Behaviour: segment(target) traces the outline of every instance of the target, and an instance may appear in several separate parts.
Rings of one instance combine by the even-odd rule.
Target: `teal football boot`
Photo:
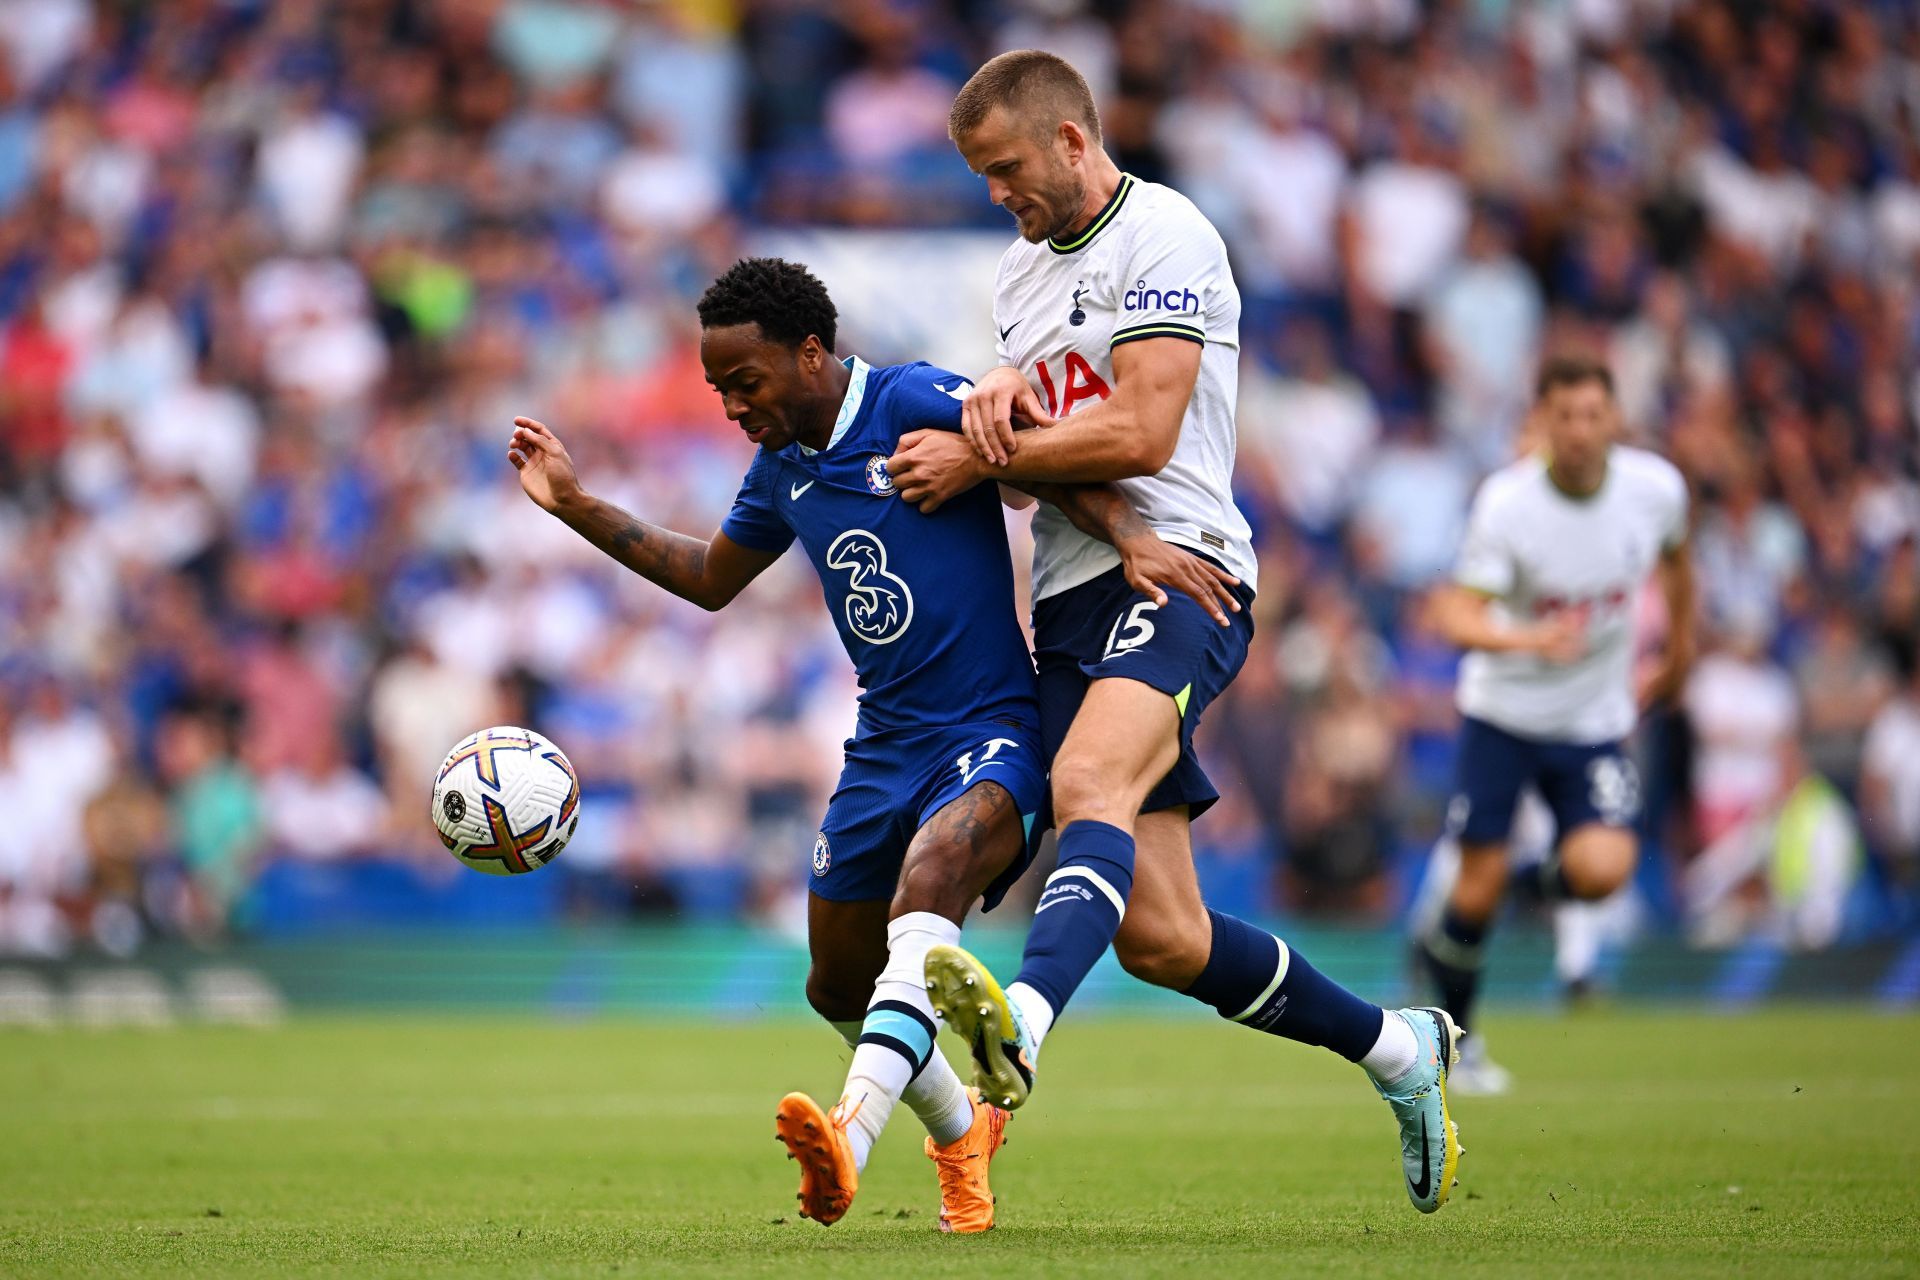
[[[1448,1076],[1459,1057],[1460,1032],[1443,1009],[1423,1007],[1389,1011],[1411,1025],[1421,1051],[1414,1067],[1392,1085],[1375,1081],[1377,1090],[1393,1110],[1399,1122],[1403,1169],[1408,1195],[1414,1206],[1423,1213],[1434,1213],[1446,1203],[1457,1180],[1458,1161],[1462,1153],[1457,1129],[1449,1113],[1447,1094]]]

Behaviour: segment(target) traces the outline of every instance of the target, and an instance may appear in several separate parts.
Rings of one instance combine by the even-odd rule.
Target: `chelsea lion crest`
[[[829,844],[824,832],[818,832],[812,854],[812,874],[817,877],[824,876],[829,869],[831,858]]]
[[[876,454],[868,460],[865,470],[865,481],[871,492],[882,497],[894,495],[895,484],[887,469],[887,460],[885,456]]]

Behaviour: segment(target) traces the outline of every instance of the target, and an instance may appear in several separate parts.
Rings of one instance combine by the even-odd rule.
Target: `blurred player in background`
[[[1619,417],[1609,369],[1587,359],[1555,358],[1540,369],[1534,407],[1542,448],[1488,477],[1476,496],[1453,583],[1434,597],[1435,622],[1449,641],[1470,652],[1461,665],[1457,698],[1463,721],[1449,833],[1458,843],[1457,871],[1434,886],[1444,903],[1417,941],[1418,954],[1456,1023],[1471,1028],[1488,932],[1511,879],[1526,878],[1516,889],[1551,903],[1603,900],[1627,882],[1637,859],[1638,778],[1622,746],[1644,707],[1672,697],[1683,683],[1693,652],[1693,588],[1687,544],[1688,504],[1685,481],[1671,464],[1653,453],[1617,444]],[[1664,658],[1635,688],[1633,612],[1641,587],[1657,572],[1671,623]],[[1509,845],[1521,792],[1535,788],[1552,816],[1556,840],[1548,857],[1509,873]],[[1508,1085],[1507,1073],[1487,1061],[1480,1036],[1468,1034],[1456,1086],[1495,1093]]]
[[[807,998],[855,1050],[842,1099],[828,1111],[800,1092],[781,1100],[777,1133],[801,1164],[801,1214],[831,1225],[847,1212],[871,1147],[902,1096],[928,1128],[927,1152],[940,1170],[943,1230],[981,1232],[994,1222],[987,1167],[1002,1138],[1006,1113],[971,1097],[934,1045],[936,1023],[921,978],[927,948],[959,939],[961,922],[976,900],[992,908],[1029,862],[1028,832],[1045,790],[1031,660],[1015,614],[1010,552],[996,491],[982,487],[929,516],[898,500],[885,464],[902,434],[919,428],[958,431],[966,380],[921,363],[879,368],[833,356],[837,313],[824,287],[804,267],[774,258],[737,262],[700,300],[702,364],[728,415],[758,448],[730,514],[712,537],[699,539],[645,523],[584,491],[559,437],[534,419],[518,418],[508,453],[530,498],[629,569],[704,609],[721,609],[798,539],[814,564],[862,691],[858,730],[812,852]],[[1164,582],[1212,599],[1221,574],[1205,562],[1159,540],[1115,489],[1042,487],[1094,535],[1118,545],[1131,578],[1151,594]]]
[[[1341,989],[1275,936],[1204,905],[1193,864],[1189,823],[1219,798],[1192,749],[1199,717],[1242,667],[1252,635],[1251,611],[1237,606],[1227,627],[1181,597],[1159,602],[1134,590],[1109,550],[1045,509],[1035,518],[1034,631],[1059,861],[1037,905],[1019,976],[1003,990],[980,962],[951,942],[928,951],[927,980],[936,1007],[971,1048],[982,1093],[1010,1109],[1028,1096],[1044,1037],[1108,944],[1133,976],[1191,995],[1237,1023],[1331,1050],[1363,1066],[1398,1116],[1408,1195],[1424,1213],[1440,1208],[1451,1192],[1459,1151],[1443,1092],[1456,1033],[1440,1010],[1385,1011]],[[1122,173],[1102,148],[1098,115],[1085,79],[1055,55],[1022,49],[988,61],[955,98],[948,125],[956,146],[1021,232],[1000,263],[994,310],[1000,364],[967,397],[964,439],[929,431],[906,437],[892,465],[903,495],[931,510],[989,478],[1060,483],[1115,482],[1159,535],[1217,563],[1238,578],[1239,606],[1252,602],[1257,571],[1247,522],[1232,500],[1240,300],[1220,235],[1178,191]],[[1015,419],[1045,425],[1015,437]]]

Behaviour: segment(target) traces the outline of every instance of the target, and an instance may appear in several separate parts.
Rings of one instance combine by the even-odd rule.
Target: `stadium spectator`
[[[190,879],[187,892],[193,900],[182,905],[181,919],[196,932],[216,932],[243,891],[264,837],[264,818],[258,781],[232,754],[229,729],[213,714],[193,708],[172,714],[161,727],[156,750],[158,776],[170,792],[172,842]]]
[[[261,795],[269,853],[316,861],[329,861],[374,853],[385,847],[390,837],[386,800],[372,780],[344,759],[337,738],[323,723],[305,737],[299,751],[285,764],[264,776]]]
[[[1754,934],[1798,950],[1821,950],[1835,943],[1845,925],[1848,901],[1860,873],[1862,859],[1858,827],[1851,807],[1833,784],[1812,770],[1791,738],[1781,740],[1775,795],[1727,829],[1687,867],[1683,881],[1690,940],[1701,946],[1731,946]]]
[[[1365,467],[1373,456],[1381,430],[1378,413],[1365,385],[1337,367],[1331,337],[1319,322],[1302,318],[1282,332],[1277,370],[1261,365],[1250,371],[1239,389],[1240,438],[1248,451],[1247,466],[1266,468],[1265,478],[1293,521],[1316,538],[1334,538],[1349,515]]]
[[[1841,604],[1828,603],[1814,620],[1812,641],[1795,666],[1793,673],[1802,712],[1803,744],[1810,767],[1851,794],[1858,794],[1864,737],[1881,708],[1889,704],[1894,674],[1886,658],[1868,642],[1856,617]]]
[[[159,788],[206,919],[245,898],[263,822],[297,843],[274,793],[312,814],[299,786],[337,791],[359,847],[412,860],[424,853],[416,793],[436,754],[483,720],[526,718],[565,740],[589,787],[579,859],[600,881],[591,910],[645,903],[774,915],[797,882],[843,728],[829,625],[813,586],[777,571],[722,618],[650,604],[527,520],[498,452],[510,415],[538,405],[569,425],[582,459],[675,525],[694,529],[732,495],[741,453],[701,377],[688,312],[701,287],[759,237],[808,230],[881,283],[844,291],[847,330],[888,338],[900,322],[883,293],[889,254],[943,259],[1007,234],[944,138],[950,87],[1007,41],[1060,48],[1094,79],[1121,162],[1185,190],[1226,234],[1245,297],[1239,478],[1267,568],[1251,672],[1204,735],[1248,791],[1218,835],[1238,859],[1270,859],[1271,905],[1323,903],[1398,872],[1397,847],[1427,843],[1445,804],[1448,657],[1418,626],[1420,594],[1451,564],[1472,486],[1513,447],[1517,401],[1536,355],[1568,348],[1610,356],[1630,430],[1673,457],[1693,486],[1699,583],[1707,619],[1735,639],[1707,658],[1688,700],[1701,760],[1657,752],[1649,795],[1686,789],[1713,836],[1770,798],[1785,735],[1843,791],[1858,772],[1868,845],[1915,866],[1907,728],[1920,605],[1920,24],[1905,6],[1286,4],[761,5],[732,9],[684,0],[182,5],[164,18],[94,0],[11,0],[0,9],[0,793],[20,835],[1,859],[0,949],[68,943],[55,900],[82,882],[83,816],[100,787]],[[856,238],[875,224],[919,233],[881,244]],[[951,329],[985,331],[958,300]],[[757,662],[778,637],[794,661]]]
[[[1800,709],[1791,678],[1765,655],[1767,628],[1757,619],[1749,619],[1704,649],[1688,681],[1683,700],[1695,741],[1693,781],[1696,826],[1700,840],[1709,845],[1737,826],[1750,821],[1779,793],[1781,755],[1799,723]]]
[[[1879,851],[1893,877],[1911,887],[1920,877],[1920,666],[1910,672],[1904,689],[1881,709],[1868,730],[1864,750],[1862,785],[1862,804],[1871,844]]]
[[[1511,239],[1500,214],[1484,205],[1475,210],[1459,261],[1445,272],[1425,301],[1422,328],[1427,337],[1426,358],[1437,372],[1436,411],[1442,431],[1482,468],[1497,468],[1511,458],[1514,438],[1529,404],[1544,322],[1544,303],[1538,283],[1512,252]]]

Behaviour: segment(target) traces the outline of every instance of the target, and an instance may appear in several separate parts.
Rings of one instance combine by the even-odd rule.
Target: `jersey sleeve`
[[[732,541],[744,547],[774,554],[784,552],[794,540],[793,530],[779,517],[774,505],[771,486],[774,470],[765,451],[758,451],[745,476],[731,511],[722,523],[721,532]]]
[[[1499,509],[1490,487],[1484,487],[1476,498],[1470,511],[1467,529],[1454,571],[1454,581],[1459,585],[1488,596],[1501,597],[1512,591],[1516,581],[1515,561],[1499,515]]]
[[[1010,247],[997,266],[994,288],[994,306],[991,321],[996,334],[995,352],[997,365],[1016,366],[1008,340],[1011,333],[1011,326],[1003,325],[999,302],[1007,296],[1008,261],[1012,251]]]
[[[1663,551],[1671,552],[1687,543],[1689,532],[1689,495],[1685,479],[1676,467],[1662,459],[1660,469],[1660,544]]]
[[[1206,344],[1208,317],[1215,313],[1221,294],[1232,285],[1224,243],[1203,219],[1172,216],[1154,219],[1133,246],[1122,278],[1119,313],[1110,346],[1151,338],[1170,337]]]
[[[900,435],[915,430],[930,429],[957,432],[961,429],[963,404],[973,385],[968,378],[921,362],[902,369],[892,386],[890,411],[897,423]]]

